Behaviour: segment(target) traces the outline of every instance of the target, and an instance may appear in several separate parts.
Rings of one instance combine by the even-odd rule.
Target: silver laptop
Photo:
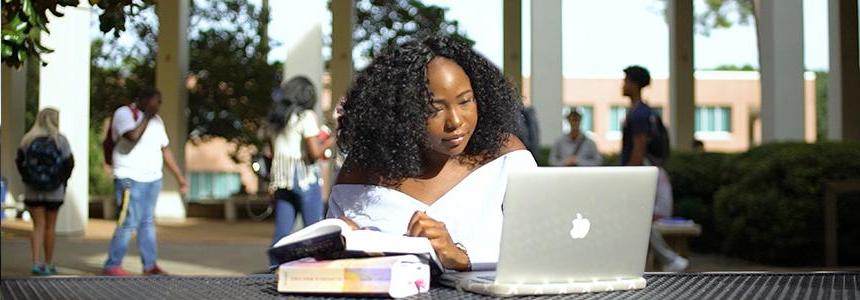
[[[566,167],[562,168],[539,168],[517,171],[510,174],[504,202],[504,217],[499,259],[495,272],[477,272],[447,273],[442,276],[441,283],[466,290],[496,296],[574,293],[645,288],[643,275],[648,245],[657,178],[657,167]]]

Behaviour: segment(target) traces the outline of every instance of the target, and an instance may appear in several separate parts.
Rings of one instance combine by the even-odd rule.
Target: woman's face
[[[436,57],[427,64],[427,74],[431,96],[431,105],[435,111],[427,120],[427,127],[429,138],[429,144],[431,151],[451,156],[459,155],[464,151],[475,129],[478,118],[478,108],[474,93],[469,78],[462,68],[453,60],[442,57]]]

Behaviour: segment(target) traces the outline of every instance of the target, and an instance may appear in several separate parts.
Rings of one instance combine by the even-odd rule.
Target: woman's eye
[[[461,100],[459,104],[462,105],[468,104],[474,101],[474,99],[463,99],[465,100]]]
[[[443,108],[438,106],[432,106],[432,116],[436,116],[440,112],[444,109]]]

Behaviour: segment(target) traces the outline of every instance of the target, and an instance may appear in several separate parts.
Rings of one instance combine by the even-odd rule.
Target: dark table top
[[[682,273],[676,274],[654,273],[646,274],[647,287],[641,290],[531,297],[520,297],[524,299],[627,299],[633,298],[656,299],[860,299],[860,272],[814,272],[810,273]],[[275,275],[253,275],[240,277],[49,277],[1,278],[2,299],[245,299],[298,298],[291,295],[279,294],[275,289]],[[489,297],[435,285],[429,293],[421,294],[409,299],[492,299]],[[346,299],[342,297],[320,297],[316,299]]]

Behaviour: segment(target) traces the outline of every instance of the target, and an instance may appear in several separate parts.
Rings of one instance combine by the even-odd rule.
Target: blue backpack
[[[54,140],[48,137],[38,137],[32,141],[23,153],[19,153],[18,166],[23,182],[37,190],[44,191],[51,191],[57,189],[64,181],[63,174],[64,160],[62,156],[62,152],[57,145]]]

